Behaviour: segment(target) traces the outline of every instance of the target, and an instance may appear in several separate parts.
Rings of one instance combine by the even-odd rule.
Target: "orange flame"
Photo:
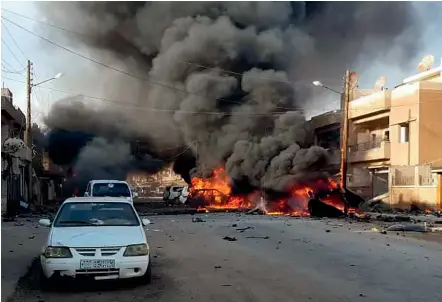
[[[229,178],[223,168],[218,168],[213,171],[213,175],[209,178],[204,179],[197,177],[192,178],[191,182],[190,197],[203,199],[206,202],[205,211],[216,210],[228,210],[247,209],[252,207],[252,203],[250,201],[248,196],[235,196],[231,195],[231,183]]]
[[[191,181],[190,194],[191,198],[198,198],[204,200],[205,204],[199,207],[198,211],[209,212],[215,210],[231,210],[252,209],[258,205],[263,212],[269,215],[309,216],[308,204],[314,193],[320,191],[332,191],[338,188],[337,183],[330,179],[316,181],[313,187],[298,184],[294,185],[290,191],[290,197],[264,202],[261,192],[256,192],[247,196],[239,196],[231,195],[231,182],[227,174],[224,169],[221,167],[214,170],[212,176],[208,178],[193,177]],[[344,212],[344,203],[340,194],[329,194],[320,200],[325,203],[338,209]]]

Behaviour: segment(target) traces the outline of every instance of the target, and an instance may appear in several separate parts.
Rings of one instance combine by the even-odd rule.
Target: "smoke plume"
[[[303,109],[314,97],[312,88],[307,85],[314,79],[322,79],[332,86],[339,87],[345,69],[383,58],[388,53],[401,49],[396,58],[398,66],[414,55],[418,43],[416,39],[419,28],[415,23],[411,4],[403,2],[209,2],[49,2],[41,4],[42,11],[50,22],[85,34],[69,36],[69,47],[86,48],[90,56],[133,75],[127,76],[110,69],[100,68],[100,76],[94,79],[94,85],[106,88],[102,96],[112,101],[94,102],[78,99],[64,100],[54,105],[45,121],[50,129],[78,131],[98,137],[89,141],[73,155],[78,169],[91,173],[96,168],[107,173],[108,164],[103,165],[101,161],[105,160],[114,167],[116,175],[123,175],[132,159],[127,142],[142,142],[139,151],[168,162],[175,162],[175,170],[188,180],[191,175],[202,175],[223,164],[234,183],[246,183],[250,186],[283,190],[291,183],[323,175],[329,161],[324,149],[312,145],[312,134],[306,123]]]

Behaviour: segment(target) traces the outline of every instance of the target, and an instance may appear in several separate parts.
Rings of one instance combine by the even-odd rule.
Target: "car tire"
[[[170,193],[167,191],[166,190],[163,194],[163,200],[166,201],[170,198],[169,197]]]
[[[54,284],[53,285],[53,280],[50,279],[45,276],[41,264],[40,264],[38,268],[38,283],[40,288],[44,291],[51,290]]]
[[[149,260],[149,264],[147,269],[145,273],[141,278],[141,282],[144,284],[151,284],[152,280],[152,272],[151,268],[152,266]]]

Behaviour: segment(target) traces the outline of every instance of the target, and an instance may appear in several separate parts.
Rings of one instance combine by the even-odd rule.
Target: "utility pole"
[[[340,173],[340,187],[343,193],[344,199],[344,212],[346,216],[348,213],[348,204],[345,198],[345,190],[347,186],[347,164],[348,142],[348,128],[349,130],[348,121],[348,116],[350,97],[350,72],[348,69],[345,74],[344,85],[344,90],[342,96],[342,105],[343,109],[342,114],[341,140],[341,150]]]
[[[25,138],[25,143],[31,151],[31,159],[30,163],[28,167],[28,202],[32,201],[33,196],[33,192],[32,188],[33,188],[32,182],[33,170],[32,163],[33,151],[32,132],[31,109],[31,92],[32,88],[31,77],[31,68],[32,64],[29,59],[27,62],[27,81],[26,86],[27,94],[26,92],[27,98],[27,104],[26,123]]]

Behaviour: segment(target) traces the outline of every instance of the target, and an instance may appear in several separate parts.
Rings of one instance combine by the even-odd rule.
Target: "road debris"
[[[264,210],[263,210],[261,205],[258,205],[258,206],[246,212],[246,214],[259,215],[264,215],[266,214]]]
[[[198,222],[206,222],[206,221],[199,217],[194,217],[193,219],[192,217],[192,222],[195,222],[193,223]]]
[[[254,227],[249,226],[247,227],[241,228],[237,228],[236,230],[242,233],[243,232],[249,229],[253,229]]]
[[[236,241],[238,240],[234,237],[228,236],[223,237],[224,240],[231,241]]]
[[[222,267],[219,265],[214,266],[215,269],[218,269]]]
[[[426,225],[407,225],[395,224],[397,225],[393,225],[387,228],[386,231],[392,231],[413,232],[428,232],[428,229]]]
[[[267,236],[247,236],[244,238],[253,239],[268,239],[271,237]]]

